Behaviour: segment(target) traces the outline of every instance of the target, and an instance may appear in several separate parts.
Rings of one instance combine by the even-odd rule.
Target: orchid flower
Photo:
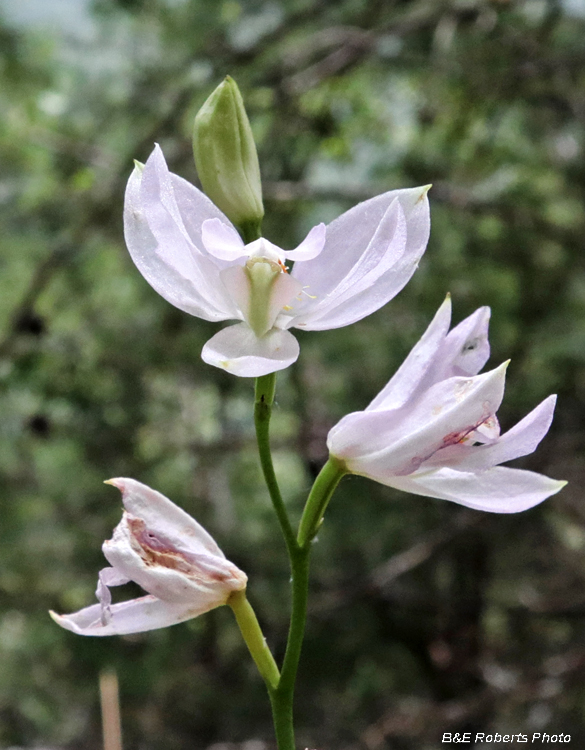
[[[490,309],[483,306],[449,332],[451,305],[448,297],[436,314],[428,329],[394,376],[364,411],[346,415],[328,434],[329,451],[349,472],[366,476],[384,484],[410,493],[448,500],[475,509],[504,513],[518,512],[534,506],[561,489],[566,484],[535,472],[497,466],[501,463],[532,453],[547,432],[551,424],[556,397],[551,395],[509,431],[501,435],[496,413],[502,400],[507,362],[486,374],[477,375],[489,357],[488,328]]]
[[[428,241],[430,222],[426,187],[391,191],[355,206],[328,225],[317,224],[297,248],[287,252],[263,238],[245,245],[227,217],[198,189],[169,171],[161,150],[157,145],[145,165],[138,165],[130,177],[126,192],[124,217],[126,243],[136,265],[151,286],[169,302],[189,314],[211,321],[241,321],[218,332],[205,344],[202,354],[204,361],[239,376],[258,377],[287,367],[298,358],[299,344],[288,329],[323,330],[350,325],[379,309],[402,289],[414,273]],[[287,261],[295,262],[292,271],[287,266]]]
[[[104,542],[102,550],[111,567],[104,568],[99,574],[96,596],[100,602],[69,615],[50,614],[59,625],[78,634],[97,636],[136,633],[169,626],[192,618],[225,604],[232,593],[246,589],[247,576],[227,559],[213,539],[193,518],[163,495],[132,479],[118,478],[107,482],[121,490],[125,510],[121,521],[115,529],[112,539]],[[113,604],[109,587],[125,584],[133,580],[146,591],[147,595],[131,600]]]

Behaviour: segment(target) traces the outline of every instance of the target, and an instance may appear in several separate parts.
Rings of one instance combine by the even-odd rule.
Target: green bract
[[[199,177],[205,192],[211,199],[242,232],[246,241],[255,240],[260,234],[260,226],[264,213],[258,157],[250,125],[240,92],[234,80],[228,77],[217,87],[202,106],[195,119],[193,137],[194,156]]]

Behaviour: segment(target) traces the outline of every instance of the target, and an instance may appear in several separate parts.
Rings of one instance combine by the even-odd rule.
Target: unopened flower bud
[[[199,111],[195,119],[193,138],[193,149],[198,174],[204,190],[209,197],[243,233],[245,241],[251,241],[260,237],[260,226],[264,213],[262,199],[261,180],[257,153],[250,125],[239,89],[234,80],[227,76],[208,98]]]

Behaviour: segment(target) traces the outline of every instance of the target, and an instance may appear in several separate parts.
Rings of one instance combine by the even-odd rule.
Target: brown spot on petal
[[[231,571],[214,569],[211,564],[206,564],[195,555],[182,552],[174,547],[171,542],[163,538],[147,528],[144,520],[127,515],[126,519],[132,535],[132,540],[137,544],[139,553],[146,565],[151,566],[158,566],[175,570],[200,583],[216,582],[220,583],[228,581],[233,577]]]

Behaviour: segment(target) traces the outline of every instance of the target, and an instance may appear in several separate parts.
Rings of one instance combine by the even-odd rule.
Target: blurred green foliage
[[[265,234],[280,245],[292,248],[314,222],[330,220],[356,202],[391,188],[431,183],[432,237],[421,267],[398,299],[350,329],[302,334],[299,363],[279,377],[273,432],[276,463],[286,501],[295,516],[326,453],[326,432],[345,412],[363,408],[384,384],[420,335],[448,290],[453,294],[456,321],[485,303],[492,307],[492,365],[512,356],[501,424],[509,426],[552,391],[561,394],[554,428],[536,454],[520,464],[572,482],[559,496],[520,516],[491,516],[407,495],[355,478],[343,480],[315,549],[309,629],[300,673],[297,710],[301,747],[418,750],[439,748],[443,731],[568,732],[575,746],[585,743],[585,508],[580,494],[585,480],[585,206],[585,6],[580,0],[254,0],[94,0],[92,33],[84,38],[0,22],[0,747],[100,748],[97,675],[112,666],[119,674],[126,748],[227,750],[254,738],[247,750],[273,746],[267,699],[227,609],[170,629],[126,638],[85,639],[58,629],[46,615],[49,607],[64,613],[90,604],[103,557],[99,548],[120,518],[120,497],[100,483],[111,476],[132,476],[162,491],[199,519],[250,578],[250,594],[275,653],[282,655],[288,615],[288,569],[279,534],[259,472],[252,426],[252,384],[204,366],[200,349],[217,327],[181,313],[156,295],[132,265],[122,235],[123,190],[134,158],[144,161],[158,140],[173,170],[196,183],[189,138],[195,111],[227,72],[242,89],[259,149],[266,203]]]

